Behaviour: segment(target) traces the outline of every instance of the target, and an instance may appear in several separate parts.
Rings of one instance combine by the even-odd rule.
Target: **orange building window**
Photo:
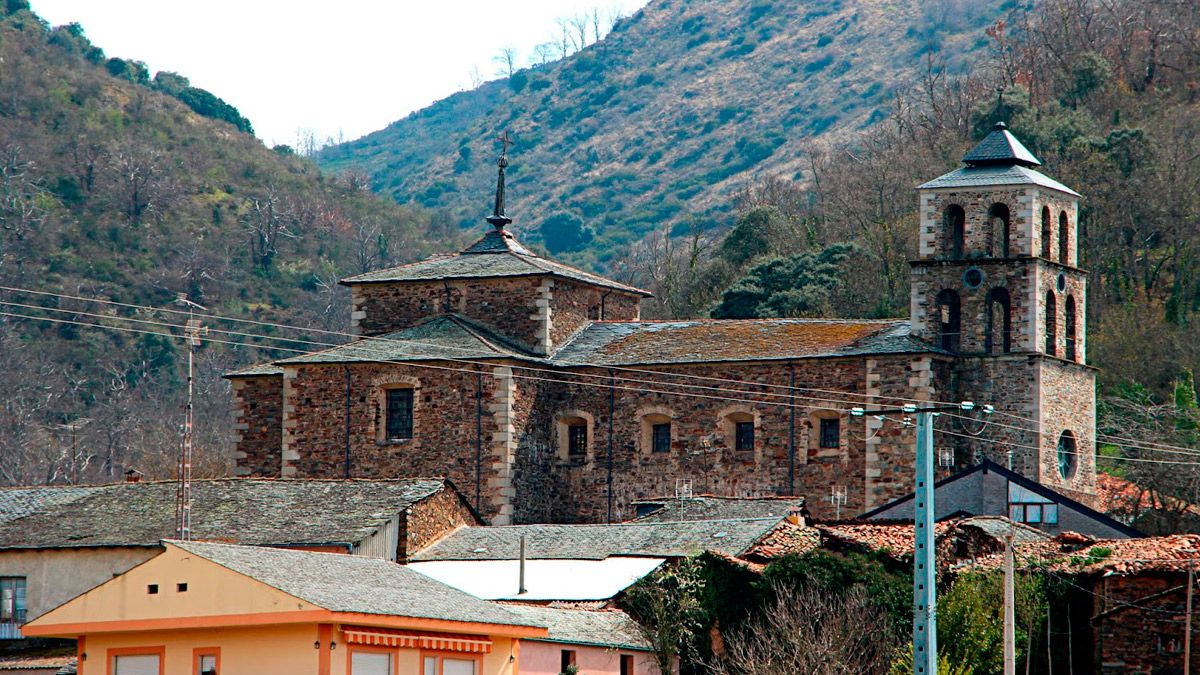
[[[220,675],[220,647],[205,647],[193,649],[193,675]]]
[[[165,675],[165,646],[148,646],[144,647],[110,648],[107,653],[107,675]]]

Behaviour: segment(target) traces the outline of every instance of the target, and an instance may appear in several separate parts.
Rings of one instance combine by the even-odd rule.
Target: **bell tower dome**
[[[919,186],[920,222],[919,258],[912,261],[910,321],[913,335],[955,355],[950,387],[964,399],[993,404],[999,410],[1021,417],[994,420],[1022,429],[991,429],[977,441],[948,436],[966,464],[985,455],[1004,465],[1011,451],[1013,468],[1036,480],[1084,498],[1094,493],[1094,370],[1086,365],[1086,273],[1078,267],[1078,192],[1036,170],[1042,163],[1001,123],[963,157],[964,166]]]

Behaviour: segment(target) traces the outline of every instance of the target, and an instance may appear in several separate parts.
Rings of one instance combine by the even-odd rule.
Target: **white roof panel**
[[[605,600],[615,596],[662,565],[665,558],[631,557],[611,557],[601,560],[557,559],[535,559],[526,561],[525,579],[526,593],[519,593],[519,560],[457,560],[408,563],[408,567],[440,582],[485,600],[518,600],[535,601],[568,600],[572,601]]]

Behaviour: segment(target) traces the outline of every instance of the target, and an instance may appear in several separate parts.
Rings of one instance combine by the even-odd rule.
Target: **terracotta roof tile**
[[[1095,539],[1073,532],[1067,532],[1047,541],[1018,544],[1016,550],[1018,565],[1026,567],[1034,566],[1061,574],[1082,575],[1132,575],[1144,572],[1185,572],[1188,566],[1200,560],[1200,535],[1176,535],[1127,539]],[[971,569],[998,569],[1002,564],[1002,555],[993,555],[975,562]]]

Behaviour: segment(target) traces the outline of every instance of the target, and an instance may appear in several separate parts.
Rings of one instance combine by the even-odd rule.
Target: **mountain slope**
[[[728,201],[729,194],[752,177],[770,174],[794,175],[806,168],[805,150],[814,138],[837,138],[885,117],[892,103],[892,93],[915,79],[924,55],[936,51],[952,71],[965,69],[987,42],[982,30],[1016,4],[1011,0],[885,0],[654,0],[634,17],[621,21],[604,40],[563,60],[456,94],[364,138],[325,150],[317,159],[329,170],[366,170],[375,189],[407,202],[449,208],[466,224],[485,208],[493,179],[496,135],[507,128],[514,136],[510,210],[526,237],[571,260],[599,266],[650,230],[681,221]]]
[[[76,25],[52,29],[17,0],[0,5],[0,285],[169,307],[180,293],[218,314],[337,330],[347,327],[346,305],[336,278],[454,246],[458,228],[439,226],[427,212],[401,207],[349,181],[325,179],[313,163],[282,148],[275,152],[241,129],[250,127],[230,105],[174,76],[169,89],[161,77],[152,82],[143,64],[105,58]],[[133,464],[153,475],[170,475],[182,404],[181,346],[177,341],[143,333],[104,331],[61,322],[97,322],[100,316],[132,315],[128,309],[0,290],[3,313],[53,317],[60,324],[0,315],[0,424],[0,482],[33,482],[109,478]],[[203,423],[198,426],[201,465],[211,473],[225,466],[232,427],[227,389],[218,374],[248,361],[266,358],[264,351],[207,344],[200,350],[198,383]],[[119,325],[162,333],[179,317],[137,311],[139,319],[160,322]],[[271,333],[270,326],[237,329]]]

